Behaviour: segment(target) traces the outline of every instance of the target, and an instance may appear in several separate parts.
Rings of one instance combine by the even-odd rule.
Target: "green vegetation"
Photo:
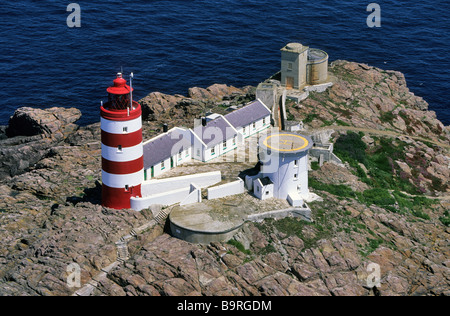
[[[363,249],[360,252],[362,256],[366,257],[372,253],[382,244],[383,244],[384,240],[380,238],[373,239],[369,238],[367,238],[368,245]]]
[[[338,119],[337,118],[336,122],[338,126],[351,126],[350,124]]]
[[[287,110],[286,115],[287,113],[287,120],[290,121],[295,121],[295,116]]]
[[[318,181],[312,178],[309,178],[309,186],[314,189],[317,190],[321,191],[325,191],[337,196],[342,199],[347,198],[357,198],[356,194],[350,187],[343,185],[327,184],[320,181]]]
[[[392,113],[394,112],[381,112],[380,119],[383,123],[387,123],[392,124],[395,117],[396,116]]]
[[[322,123],[321,127],[331,126],[334,122],[333,121],[323,120],[323,125]]]
[[[308,114],[304,120],[303,118],[303,122],[306,123],[310,123],[314,120],[318,118],[318,115],[314,113],[310,114]]]
[[[316,190],[327,192],[334,195],[342,200],[351,198],[368,206],[375,205],[388,210],[392,212],[405,214],[409,213],[419,218],[429,220],[430,218],[427,214],[423,212],[423,208],[430,208],[437,201],[421,196],[409,196],[398,191],[394,191],[391,193],[388,189],[378,188],[369,189],[361,193],[353,191],[350,187],[343,185],[326,184],[311,178],[309,180],[310,187]]]
[[[440,220],[443,224],[444,225],[448,227],[450,227],[450,214],[448,210],[446,210],[443,217],[440,217]]]
[[[364,191],[362,195],[363,195],[364,201],[367,205],[371,205],[373,204],[381,207],[386,206],[394,205],[396,201],[394,197],[390,194],[388,190],[379,188],[374,188],[376,189],[371,189]]]
[[[333,233],[333,229],[330,223],[330,214],[325,210],[314,205],[313,210],[317,212],[314,215],[315,223],[310,223],[306,222],[299,219],[287,218],[271,222],[273,226],[280,232],[284,233],[288,236],[296,236],[303,240],[305,249],[309,249],[315,247],[318,241],[322,239],[326,239],[330,237]],[[314,235],[303,234],[306,226],[311,226],[314,230]]]
[[[238,250],[247,255],[249,255],[251,254],[250,250],[245,249],[244,245],[238,241],[231,239],[232,240],[228,241],[228,244],[233,246],[237,248]]]
[[[373,149],[369,151],[366,144],[362,141],[363,133],[357,134],[353,132],[348,132],[347,135],[342,136],[336,141],[334,153],[344,161],[348,162],[350,166],[356,169],[356,175],[364,182],[373,187],[394,190],[398,190],[407,192],[411,194],[417,194],[418,190],[414,185],[409,182],[409,179],[396,175],[393,170],[398,169],[395,160],[405,160],[404,148],[407,144],[397,141],[395,143],[388,139],[382,138],[378,140],[378,145]],[[363,164],[369,172],[368,176],[359,164]]]
[[[268,254],[277,252],[277,251],[273,245],[272,243],[269,243],[265,248],[261,250],[259,254],[262,255],[266,255]]]
[[[311,162],[311,168],[314,170],[319,170],[320,168],[320,166],[318,162]]]

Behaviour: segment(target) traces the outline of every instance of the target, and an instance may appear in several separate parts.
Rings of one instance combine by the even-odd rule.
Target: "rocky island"
[[[338,60],[329,65],[334,85],[321,94],[313,92],[303,101],[286,103],[288,120],[303,122],[305,131],[334,143],[334,152],[344,164],[311,162],[310,189],[322,198],[311,203],[313,222],[309,223],[293,218],[244,224],[240,232],[229,242],[196,245],[171,237],[165,224],[165,218],[152,211],[112,210],[101,206],[101,158],[100,125],[79,126],[74,123],[82,116],[78,109],[51,108],[47,109],[20,108],[12,116],[8,126],[0,128],[0,295],[130,295],[172,296],[189,295],[283,296],[292,295],[402,295],[450,295],[450,185],[450,128],[443,125],[422,98],[411,93],[402,73],[380,69],[363,64]],[[163,125],[188,126],[207,109],[226,114],[228,107],[254,100],[256,87],[238,88],[217,84],[206,88],[190,88],[187,96],[152,93],[140,101],[144,111],[143,138],[153,137],[162,132]],[[72,288],[67,286],[68,266],[75,262],[81,269],[81,287]],[[377,287],[367,286],[371,262],[380,266],[381,278]],[[231,165],[223,164],[225,174]]]

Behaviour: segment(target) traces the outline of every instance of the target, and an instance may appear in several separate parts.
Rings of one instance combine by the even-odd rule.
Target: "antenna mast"
[[[134,109],[133,108],[133,94],[132,81],[134,77],[133,71],[130,75],[130,110]]]

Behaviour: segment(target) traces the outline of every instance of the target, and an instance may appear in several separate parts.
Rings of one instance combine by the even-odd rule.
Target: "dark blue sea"
[[[153,1],[47,0],[1,1],[0,8],[0,68],[2,79],[0,98],[0,125],[5,125],[16,108],[23,106],[47,107],[58,106],[79,108],[83,114],[81,125],[99,121],[99,103],[106,98],[106,88],[122,68],[125,74],[135,72],[135,100],[155,91],[171,94],[187,94],[187,88],[195,86],[206,87],[215,83],[224,83],[238,87],[257,84],[280,69],[280,49],[289,42],[295,41],[328,51],[331,61],[338,59],[362,62],[385,69],[397,70],[405,73],[410,90],[423,97],[445,125],[450,125],[449,93],[450,1],[391,0],[378,2],[381,8],[381,28],[369,28],[366,23],[368,4],[376,0],[361,1],[241,0],[157,0]],[[81,9],[81,28],[68,28],[66,21],[69,14],[66,10],[71,1],[78,3]]]

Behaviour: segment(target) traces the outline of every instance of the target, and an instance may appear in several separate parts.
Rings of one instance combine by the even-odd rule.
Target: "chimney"
[[[168,124],[163,124],[163,133],[167,133],[169,129],[168,128]]]

